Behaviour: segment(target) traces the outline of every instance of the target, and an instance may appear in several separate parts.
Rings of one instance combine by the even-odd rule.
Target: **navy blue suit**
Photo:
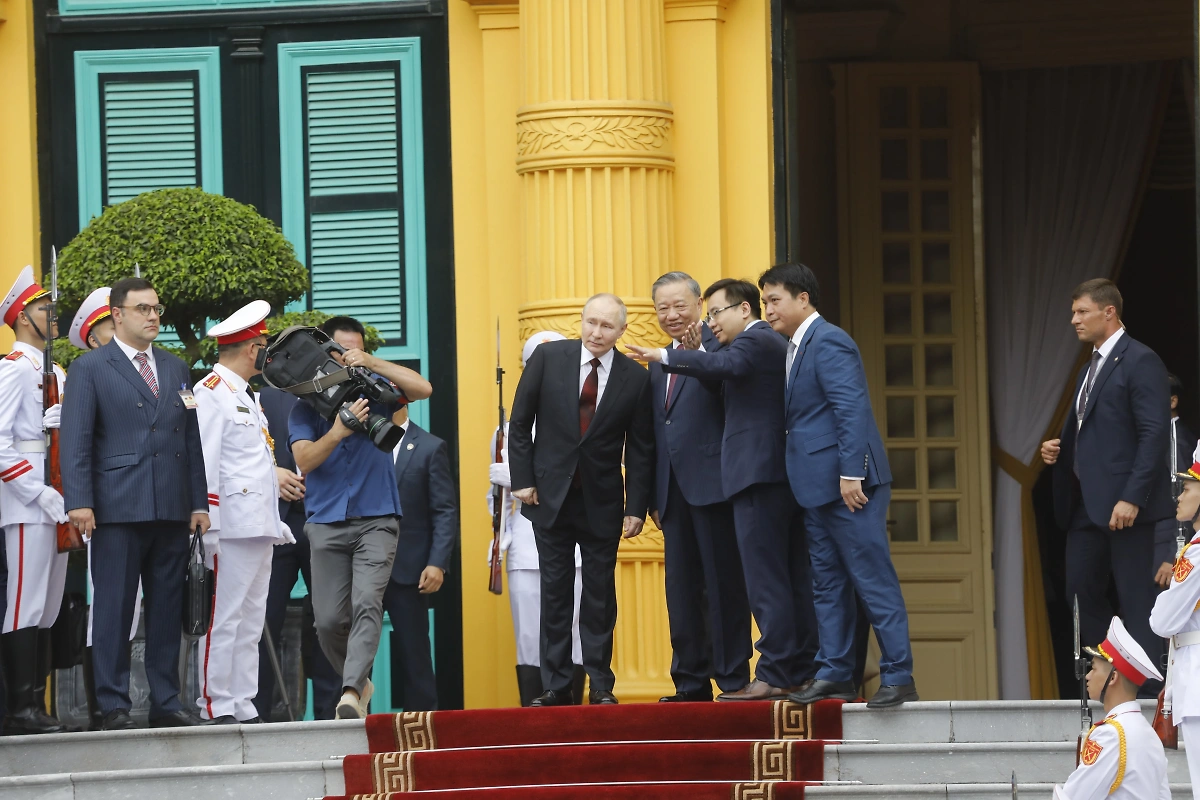
[[[736,532],[750,604],[761,633],[756,678],[776,688],[794,688],[814,676],[817,639],[809,558],[801,512],[787,484],[783,417],[785,341],[763,321],[749,327],[718,352],[672,350],[663,371],[723,382],[725,420],[721,451],[722,489],[733,505]]]
[[[409,421],[395,460],[395,472],[403,513],[391,577],[382,601],[400,645],[400,661],[403,678],[403,708],[407,711],[437,710],[437,695],[429,635],[429,595],[420,594],[418,588],[421,573],[429,565],[447,571],[459,534],[459,521],[457,495],[446,442]]]
[[[151,694],[151,719],[179,712],[179,662],[183,577],[187,558],[189,523],[193,511],[208,511],[207,488],[196,411],[187,409],[178,391],[192,386],[188,368],[182,360],[164,350],[154,348],[159,393],[156,397],[115,339],[107,345],[79,356],[71,365],[71,388],[64,393],[61,440],[62,474],[66,509],[93,508],[97,525],[90,548],[93,583],[93,656],[97,699],[101,713],[130,709],[128,638],[140,576],[145,594],[146,668]]]
[[[911,683],[913,664],[906,609],[890,553],[886,524],[892,478],[883,444],[871,409],[866,376],[859,350],[847,332],[817,316],[809,325],[794,356],[786,393],[787,474],[793,493],[805,512],[820,638],[818,679],[841,682],[855,679],[855,600],[856,594],[875,632],[881,651],[880,678],[885,686]],[[841,499],[840,478],[860,478],[868,501],[865,507],[852,513]]]
[[[750,612],[731,508],[721,485],[721,460],[724,413],[720,384],[677,374],[668,402],[667,388],[671,377],[656,362],[649,366],[656,446],[656,480],[650,508],[658,513],[664,534],[666,595],[673,652],[671,672],[677,692],[708,690],[714,678],[722,691],[737,691],[749,682],[749,659],[752,654]],[[702,340],[707,351],[718,351],[721,345],[705,325]]]
[[[1056,520],[1067,532],[1066,597],[1079,597],[1081,637],[1083,641],[1102,641],[1113,613],[1106,594],[1110,574],[1114,578],[1122,617],[1130,633],[1148,653],[1158,652],[1162,645],[1149,626],[1149,617],[1157,592],[1154,578],[1154,523],[1174,515],[1168,471],[1170,402],[1168,377],[1164,364],[1151,349],[1125,333],[1118,339],[1095,378],[1081,426],[1076,413],[1076,401],[1087,373],[1087,365],[1078,374],[1070,408],[1062,431],[1059,457],[1054,468],[1053,483]],[[1115,531],[1108,528],[1116,502],[1126,501],[1140,508],[1133,527]]]

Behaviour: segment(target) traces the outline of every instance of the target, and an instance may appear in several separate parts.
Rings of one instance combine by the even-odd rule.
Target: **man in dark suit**
[[[582,559],[582,592],[579,627],[584,666],[590,680],[590,704],[616,704],[611,657],[616,616],[615,569],[622,529],[626,538],[640,534],[648,508],[654,456],[649,374],[613,347],[628,325],[625,304],[612,293],[590,297],[582,312],[582,339],[545,343],[535,350],[519,380],[511,416],[509,447],[513,495],[523,503],[521,513],[533,523],[541,571],[541,667],[544,691],[532,706],[569,705],[572,701],[571,633],[574,601],[575,547],[578,543]],[[624,452],[625,476],[620,472]]]
[[[762,635],[756,645],[760,655],[754,680],[738,691],[722,693],[717,699],[727,701],[781,699],[814,678],[817,637],[809,559],[801,512],[788,486],[784,454],[784,378],[785,340],[760,319],[760,291],[746,280],[720,279],[704,292],[709,311],[706,321],[723,348],[713,353],[690,349],[629,348],[642,360],[662,362],[667,373],[723,382],[725,418],[721,455],[722,490],[732,503],[738,544],[751,608]],[[693,326],[690,344],[697,345],[699,326]]]
[[[1182,490],[1179,473],[1184,473],[1189,469],[1197,443],[1197,437],[1179,416],[1180,401],[1183,394],[1182,381],[1172,373],[1168,375],[1171,409],[1169,459],[1168,465],[1173,499],[1177,499]],[[1192,537],[1186,534],[1190,529],[1187,525],[1179,523],[1173,517],[1156,522],[1155,529],[1155,551],[1154,562],[1157,566],[1155,581],[1162,590],[1169,586],[1173,573],[1173,565],[1180,548]]]
[[[711,701],[713,679],[722,691],[737,691],[750,682],[749,658],[752,654],[750,612],[734,526],[733,512],[721,486],[721,440],[725,424],[720,382],[704,381],[678,374],[667,375],[658,362],[649,365],[656,446],[656,473],[650,513],[664,534],[666,596],[673,652],[671,674],[677,692],[662,702]],[[701,320],[703,304],[699,284],[685,272],[670,272],[657,279],[651,292],[660,326],[678,349],[691,325],[701,324],[703,349],[712,353],[721,345]]]
[[[818,314],[819,291],[816,277],[808,267],[796,263],[774,266],[760,277],[768,323],[787,338],[785,410],[787,475],[793,494],[804,511],[812,567],[820,646],[816,681],[789,699],[806,705],[820,699],[855,700],[859,686],[855,679],[856,657],[863,653],[855,641],[857,596],[875,630],[881,651],[880,688],[867,704],[878,709],[917,700],[907,613],[899,582],[891,557],[886,525],[892,478],[885,450],[871,408],[866,375],[859,350],[848,334]]]
[[[1103,278],[1083,282],[1072,294],[1072,322],[1080,341],[1092,346],[1089,362],[1078,374],[1072,404],[1060,438],[1044,442],[1041,451],[1045,464],[1054,465],[1053,486],[1056,520],[1067,532],[1066,596],[1079,598],[1081,640],[1101,641],[1113,614],[1105,593],[1110,574],[1115,580],[1122,616],[1131,634],[1147,652],[1159,652],[1160,646],[1148,623],[1155,596],[1154,525],[1174,514],[1166,465],[1168,456],[1170,404],[1167,371],[1157,354],[1127,334],[1121,322],[1122,298],[1115,284]],[[1146,681],[1138,695],[1152,698],[1159,688],[1156,681]]]
[[[158,334],[163,309],[151,284],[141,277],[116,281],[109,294],[116,335],[107,345],[84,354],[72,363],[70,391],[64,394],[61,448],[64,495],[70,520],[84,536],[92,536],[91,555],[94,588],[93,657],[97,698],[105,731],[135,727],[130,717],[128,637],[140,575],[146,597],[146,669],[151,695],[150,726],[165,727],[213,724],[181,706],[178,694],[183,578],[188,557],[189,531],[209,529],[208,496],[200,437],[188,367],[179,357],[150,346]]]
[[[279,515],[291,530],[296,542],[274,546],[272,553],[272,569],[267,601],[266,627],[276,645],[280,643],[289,599],[298,575],[302,575],[307,589],[311,595],[310,544],[304,529],[305,519],[303,478],[297,474],[294,459],[289,448],[288,416],[298,400],[296,396],[267,385],[258,394],[273,440],[281,496],[279,500]],[[341,680],[320,647],[313,645],[310,656],[313,686],[313,714],[315,719],[333,719]],[[264,636],[260,643],[258,695],[254,700],[261,720],[271,721],[275,697],[276,681]]]
[[[406,711],[431,711],[437,709],[437,694],[429,636],[429,597],[441,588],[459,533],[459,517],[456,491],[446,442],[424,430],[408,419],[406,409],[403,423],[404,435],[394,450],[395,474],[404,514],[401,524],[391,577],[382,602],[400,643],[403,680],[402,708]]]

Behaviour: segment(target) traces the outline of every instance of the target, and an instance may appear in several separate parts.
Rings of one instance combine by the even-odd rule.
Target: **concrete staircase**
[[[199,797],[238,800],[302,800],[344,793],[340,756],[368,751],[363,722],[292,723],[182,730],[66,734],[57,736],[0,738],[0,799],[9,800],[150,800]],[[813,798],[926,800],[956,798],[1011,800],[1011,774],[1016,773],[1019,798],[1048,798],[1053,783],[1063,781],[1074,767],[1074,748],[1079,729],[1077,702],[925,702],[890,711],[868,711],[864,705],[847,705],[842,712],[846,743],[826,748],[825,779],[861,783],[809,788],[805,795]],[[1174,798],[1192,797],[1183,744],[1178,752],[1167,751]]]

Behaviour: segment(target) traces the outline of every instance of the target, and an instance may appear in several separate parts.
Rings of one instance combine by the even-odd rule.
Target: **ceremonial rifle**
[[[1084,654],[1081,647],[1079,608],[1077,595],[1075,595],[1073,608],[1074,630],[1074,657],[1075,675],[1079,682],[1081,703],[1081,730],[1077,740],[1076,759],[1076,766],[1078,767],[1084,740],[1092,728],[1092,718],[1086,682],[1086,678],[1089,668],[1091,659]]]
[[[56,250],[52,246],[51,257],[51,282],[50,301],[44,341],[43,368],[43,398],[44,410],[60,403],[60,392],[53,360],[53,333],[57,318],[57,305],[58,299]],[[58,427],[47,430],[47,443],[44,482],[62,494],[59,434]],[[85,549],[85,544],[78,530],[68,522],[56,522],[56,550],[61,553]]]
[[[493,485],[492,495],[493,499],[493,540],[491,548],[489,584],[488,588],[491,593],[498,595],[502,593],[501,560],[500,545],[503,516],[502,512],[506,497],[506,492],[502,486]],[[500,463],[502,457],[506,416],[503,393],[503,379],[504,371],[501,365],[500,323],[497,319],[496,347],[497,353],[496,376],[499,398],[498,412],[499,422],[495,440],[494,462]]]

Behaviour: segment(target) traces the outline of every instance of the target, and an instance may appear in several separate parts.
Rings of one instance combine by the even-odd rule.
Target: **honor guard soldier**
[[[1095,648],[1082,648],[1093,660],[1087,679],[1089,697],[1103,703],[1106,717],[1091,728],[1081,747],[1079,765],[1062,787],[1055,787],[1055,797],[1067,800],[1099,800],[1110,797],[1114,800],[1170,800],[1171,796],[1167,778],[1167,761],[1160,739],[1142,713],[1137,697],[1138,688],[1150,679],[1164,680],[1145,651],[1127,631],[1120,618],[1113,617],[1104,642]]]
[[[26,266],[0,304],[0,317],[15,332],[15,348],[0,361],[0,518],[3,522],[9,575],[2,644],[7,713],[3,726],[5,734],[61,733],[66,728],[46,713],[44,702],[46,679],[51,667],[50,630],[59,613],[65,582],[68,555],[57,553],[56,523],[67,521],[62,494],[45,484],[46,429],[59,427],[60,406],[43,409],[43,346],[57,332],[48,326],[49,293],[34,281],[32,269]],[[60,387],[65,381],[65,374],[55,365]]]
[[[508,427],[505,423],[505,444],[501,451],[501,461],[492,463],[489,469],[490,482],[505,489],[500,546],[508,576],[508,588],[516,645],[516,673],[521,706],[527,706],[544,691],[541,677],[539,643],[540,639],[541,595],[540,563],[532,523],[520,513],[521,503],[507,491],[511,488],[507,445]],[[576,704],[582,704],[585,677],[579,635],[579,608],[581,596],[581,557],[577,546],[575,556],[576,573],[572,633],[573,697]],[[534,333],[526,342],[522,352],[522,366],[528,362],[535,349],[543,343],[567,338],[553,330]],[[495,434],[488,452],[495,456]],[[494,501],[493,495],[488,492],[489,512]]]
[[[1200,742],[1200,610],[1200,575],[1193,574],[1200,557],[1200,535],[1194,530],[1200,517],[1200,446],[1193,455],[1193,465],[1187,472],[1178,474],[1182,484],[1182,492],[1177,502],[1176,520],[1190,529],[1193,535],[1176,558],[1169,587],[1157,597],[1150,619],[1151,627],[1156,634],[1170,639],[1170,658],[1164,696],[1164,714],[1169,713],[1173,723],[1181,729],[1185,741]],[[1194,798],[1200,798],[1200,745],[1186,748]]]
[[[201,697],[197,700],[203,717],[229,724],[261,721],[253,702],[258,690],[259,644],[264,627],[273,545],[295,542],[287,526],[280,520],[278,506],[279,489],[267,420],[247,382],[259,371],[254,367],[258,350],[266,345],[268,302],[253,301],[208,332],[218,343],[218,364],[194,388],[207,480],[211,527],[204,537],[206,557],[214,572],[215,592],[211,630],[199,643]]]
[[[111,309],[109,304],[110,287],[105,286],[97,289],[90,293],[81,305],[72,322],[69,332],[69,342],[81,350],[91,350],[105,345],[113,338],[115,329],[111,316]]]

